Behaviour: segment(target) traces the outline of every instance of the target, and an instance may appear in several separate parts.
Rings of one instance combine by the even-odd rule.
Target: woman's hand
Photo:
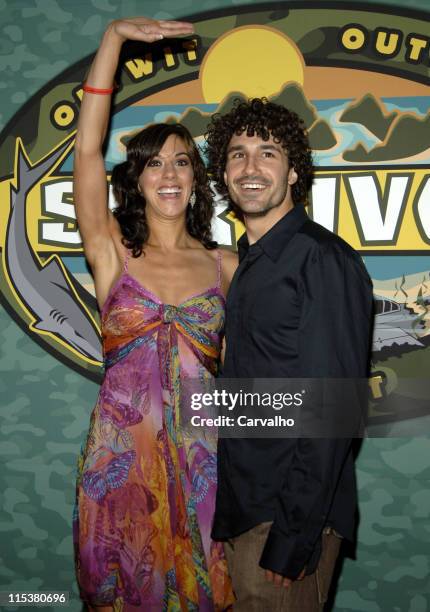
[[[122,46],[126,40],[131,40],[152,43],[161,39],[193,34],[194,30],[192,23],[158,20],[142,17],[114,20],[105,31],[85,83],[94,91],[85,93],[82,100],[74,151],[74,200],[79,227],[83,242],[85,254],[95,275],[97,299],[102,303],[107,293],[106,288],[112,285],[113,279],[121,268],[114,242],[114,235],[117,230],[108,209],[106,182],[106,174],[103,155],[103,144],[109,124],[111,97],[94,90],[111,90]]]
[[[165,38],[173,38],[182,35],[191,35],[194,31],[193,24],[186,22],[163,20],[157,20],[145,17],[136,17],[112,21],[108,28],[112,32],[125,41],[126,39],[148,42],[153,42]]]

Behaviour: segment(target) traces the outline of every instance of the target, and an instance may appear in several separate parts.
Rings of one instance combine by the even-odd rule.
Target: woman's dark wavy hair
[[[240,99],[235,100],[232,110],[223,115],[214,114],[206,132],[206,153],[208,160],[208,171],[210,176],[214,181],[217,192],[226,198],[231,208],[240,218],[241,214],[229,197],[228,190],[224,180],[224,173],[226,166],[228,145],[233,135],[239,135],[246,131],[247,136],[257,135],[266,141],[272,136],[275,141],[281,144],[288,156],[289,163],[295,170],[298,176],[298,180],[292,187],[292,199],[295,204],[300,202],[307,203],[307,194],[312,183],[313,167],[311,150],[304,124],[297,114],[280,105],[270,102],[265,98],[254,98],[245,103]]]
[[[145,213],[146,201],[138,189],[138,179],[148,162],[158,155],[167,138],[171,135],[177,135],[184,143],[190,156],[194,174],[194,188],[196,199],[194,207],[188,206],[186,210],[186,227],[189,234],[201,242],[205,248],[210,249],[216,248],[217,244],[212,240],[211,225],[213,210],[213,195],[210,189],[206,168],[192,136],[186,128],[180,124],[154,124],[144,129],[130,139],[127,145],[127,157],[126,161],[114,167],[111,179],[114,194],[119,206],[113,212],[119,223],[123,237],[123,244],[132,251],[133,257],[139,257],[149,236],[149,230]]]

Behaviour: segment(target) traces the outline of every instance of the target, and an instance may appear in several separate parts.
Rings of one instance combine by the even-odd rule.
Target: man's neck
[[[248,241],[250,245],[256,242],[270,230],[274,225],[295,207],[292,201],[271,209],[265,216],[248,216],[244,215],[244,220]]]

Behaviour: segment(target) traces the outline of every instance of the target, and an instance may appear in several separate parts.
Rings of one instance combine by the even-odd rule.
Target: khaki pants
[[[265,571],[259,566],[259,562],[271,524],[271,522],[261,524],[239,536],[224,543],[224,548],[236,598],[236,602],[233,607],[235,612],[321,612],[326,601],[333,572],[342,539],[330,529],[325,529],[322,536],[322,554],[316,571],[302,580],[293,582],[287,590],[283,586],[277,587],[265,580]]]

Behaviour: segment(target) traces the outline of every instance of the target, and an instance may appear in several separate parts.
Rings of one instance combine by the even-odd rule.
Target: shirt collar
[[[272,261],[276,262],[282,251],[308,218],[307,214],[302,204],[297,204],[286,214],[265,234],[255,243],[250,246],[246,233],[239,239],[238,243],[239,262],[243,259],[249,250],[262,250]]]

